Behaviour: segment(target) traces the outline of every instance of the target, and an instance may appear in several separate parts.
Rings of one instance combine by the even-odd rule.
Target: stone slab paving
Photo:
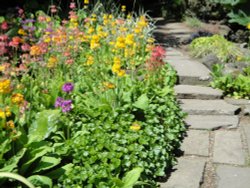
[[[177,72],[179,80],[178,79],[179,84],[194,85],[208,85],[211,79],[210,73],[209,69],[208,69],[202,64],[193,60],[184,59],[180,58],[181,59],[175,58],[177,59],[168,59],[167,62],[174,67],[174,68]]]
[[[216,163],[221,163],[239,165],[244,165],[245,163],[245,153],[244,153],[242,144],[240,132],[238,131],[216,131],[215,134],[215,141],[214,146],[213,161]]]
[[[207,131],[191,130],[187,132],[187,137],[185,137],[183,142],[181,146],[181,150],[183,150],[185,155],[193,155],[204,156],[208,156],[209,154],[209,132]]]
[[[219,165],[221,166],[218,166],[216,171],[218,178],[217,182],[218,186],[218,188],[249,188],[250,186],[250,168],[237,167],[229,166],[225,166]]]
[[[176,85],[175,88],[174,88],[178,98],[181,99],[200,99],[204,100],[213,99],[218,99],[222,98],[222,91],[217,89],[214,89],[210,87],[199,86],[189,85]]]
[[[239,122],[239,118],[238,116],[220,115],[188,115],[185,120],[186,124],[188,125],[190,129],[207,130],[215,130],[223,128],[224,129],[233,129],[238,127]]]
[[[246,117],[248,116],[244,117],[241,119],[240,125],[243,129],[245,135],[248,148],[249,156],[250,154],[250,116]]]
[[[175,167],[176,171],[173,173],[172,173],[170,177],[166,183],[161,183],[160,186],[162,188],[199,188],[202,181],[203,173],[205,166],[205,160],[203,159],[183,158],[180,158],[179,157],[177,166]]]
[[[233,115],[237,113],[238,110],[239,112],[240,107],[232,105],[227,103],[223,100],[207,100],[189,99],[180,99],[181,107],[183,110],[189,114],[194,115]]]

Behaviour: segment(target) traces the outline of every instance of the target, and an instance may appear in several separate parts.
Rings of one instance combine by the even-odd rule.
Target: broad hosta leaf
[[[125,177],[122,179],[124,183],[122,187],[123,188],[133,188],[133,184],[134,186],[135,184],[138,180],[140,176],[142,171],[143,171],[143,168],[138,167],[136,168],[135,168],[127,173]]]
[[[146,110],[148,108],[149,104],[149,100],[146,94],[142,94],[133,105],[134,106],[137,108],[144,110]]]
[[[37,175],[32,175],[34,176],[30,176],[28,179],[31,183],[37,187],[47,188],[51,188],[52,186],[52,180],[49,178],[45,176]]]
[[[34,141],[40,141],[46,139],[51,133],[56,131],[57,129],[56,123],[58,120],[60,111],[58,110],[45,110],[37,114],[36,119],[31,125],[29,129],[29,133],[28,137],[29,139],[29,143],[33,142]]]
[[[47,170],[54,167],[54,166],[58,165],[61,161],[61,159],[59,158],[53,157],[43,156],[37,166],[33,171],[33,173],[37,173],[42,171]]]

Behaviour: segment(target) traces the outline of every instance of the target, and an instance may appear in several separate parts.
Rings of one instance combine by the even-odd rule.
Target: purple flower
[[[64,100],[63,98],[59,97],[56,99],[56,101],[54,106],[57,108],[57,107],[61,107],[62,108],[62,112],[65,113],[69,112],[72,108],[72,100]]]
[[[74,87],[73,83],[69,82],[67,83],[66,83],[62,86],[62,90],[67,93],[71,93],[69,92],[73,91]]]
[[[62,112],[65,113],[69,112],[72,108],[72,101],[70,100],[64,100],[61,105],[62,109]]]
[[[61,107],[62,103],[64,100],[63,98],[59,97],[57,97],[56,101],[54,106],[57,108],[57,107]]]

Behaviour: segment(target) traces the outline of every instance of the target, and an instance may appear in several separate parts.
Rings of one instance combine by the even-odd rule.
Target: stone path
[[[175,88],[177,97],[182,108],[188,115],[185,120],[188,127],[187,135],[184,139],[181,148],[184,154],[178,158],[178,165],[174,167],[173,171],[167,181],[160,184],[161,188],[250,188],[250,118],[249,114],[250,100],[244,100],[223,99],[222,91],[208,87],[210,80],[210,71],[202,64],[192,59],[176,48],[167,48],[167,62],[171,64],[176,70],[179,78],[178,83]],[[182,36],[186,36],[191,31],[187,30],[179,24],[175,24],[162,26],[156,32],[168,33],[171,30],[171,37],[180,39]],[[177,28],[170,30],[171,27]]]

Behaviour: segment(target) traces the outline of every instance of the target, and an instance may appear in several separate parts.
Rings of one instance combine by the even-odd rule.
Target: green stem
[[[21,182],[30,188],[35,188],[35,186],[33,185],[25,178],[24,177],[14,173],[6,172],[0,172],[0,178],[11,178],[17,180]]]

